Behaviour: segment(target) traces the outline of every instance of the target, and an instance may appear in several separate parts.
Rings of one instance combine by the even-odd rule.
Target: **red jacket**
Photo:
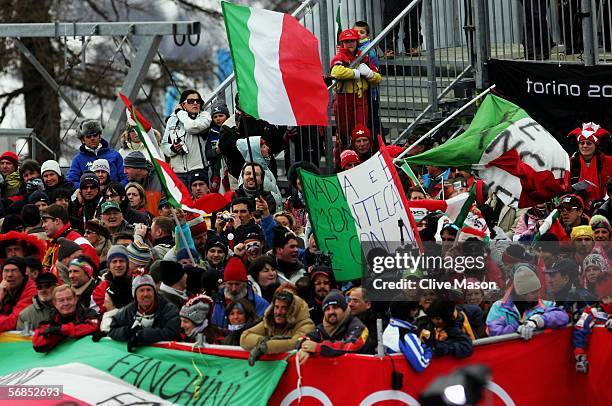
[[[78,244],[83,251],[83,254],[93,259],[97,267],[100,265],[99,258],[95,249],[89,242],[89,241],[77,232],[71,229],[70,223],[68,223],[48,242],[48,246],[43,263],[43,271],[49,271],[56,275],[61,282],[60,276],[55,265],[58,259],[59,247],[58,239],[63,237]]]
[[[77,339],[93,333],[98,330],[98,320],[93,313],[89,313],[83,306],[78,306],[74,315],[68,320],[62,319],[59,313],[55,312],[51,321],[43,323],[35,330],[32,341],[34,350],[38,352],[48,352],[60,343],[64,338],[68,337]],[[45,335],[45,329],[54,326],[61,327],[60,334],[51,334]]]
[[[17,296],[15,301],[11,301],[7,295],[0,304],[0,332],[5,331],[14,330],[16,327],[19,314],[32,303],[32,298],[37,295],[36,287],[34,282],[27,277],[25,284],[20,291],[15,292]]]
[[[7,233],[0,235],[0,247],[4,248],[5,246],[16,242],[21,245],[24,249],[25,256],[34,256],[42,261],[46,251],[47,246],[46,242],[32,234],[15,231],[10,231]],[[0,251],[0,255],[2,255],[2,251]]]
[[[106,293],[106,289],[107,289],[109,285],[109,281],[103,278],[98,285],[94,289],[91,297],[96,304],[98,305],[99,309],[99,314],[102,315],[106,310],[104,306],[104,301]]]

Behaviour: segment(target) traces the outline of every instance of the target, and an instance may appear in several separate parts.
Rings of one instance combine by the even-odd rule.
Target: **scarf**
[[[228,330],[231,331],[238,331],[242,329],[245,325],[243,322],[242,324],[240,324],[228,325]]]
[[[209,324],[207,319],[205,319],[203,323],[200,325],[193,328],[191,332],[188,336],[190,338],[194,338],[205,329],[208,325]]]
[[[599,200],[603,197],[600,195],[599,178],[597,170],[598,163],[597,159],[597,155],[593,155],[593,156],[587,166],[587,163],[582,155],[579,156],[581,170],[580,171],[579,182],[585,180],[592,182],[595,186],[588,189],[584,191],[588,201],[593,201]]]
[[[5,182],[7,186],[8,189],[16,189],[20,187],[21,182],[21,178],[19,172],[20,171],[16,171],[11,173],[5,177]]]
[[[186,301],[188,298],[187,294],[183,291],[178,290],[172,287],[167,285],[163,282],[162,282],[159,290],[179,297],[183,300]]]

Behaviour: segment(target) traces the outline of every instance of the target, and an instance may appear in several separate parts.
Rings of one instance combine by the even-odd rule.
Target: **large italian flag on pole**
[[[222,6],[240,99],[240,108],[249,115],[279,125],[313,125],[328,126],[328,92],[323,79],[317,38],[290,15],[255,8],[238,6],[222,1]]]
[[[410,164],[431,165],[444,168],[453,167],[473,172],[485,182],[494,193],[507,205],[513,207],[530,207],[537,203],[544,202],[565,191],[569,180],[570,163],[568,155],[555,138],[518,106],[502,98],[489,94],[478,110],[469,128],[462,134],[438,147],[421,154],[406,158],[402,161]]]

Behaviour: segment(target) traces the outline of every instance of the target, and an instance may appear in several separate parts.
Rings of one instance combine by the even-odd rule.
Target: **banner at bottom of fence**
[[[391,390],[391,376],[393,368],[389,355],[381,359],[367,356],[350,355],[334,358],[311,357],[301,369],[301,405],[386,405],[394,404],[419,405],[418,395],[437,378],[450,372],[459,367],[477,363],[486,364],[492,371],[492,382],[488,396],[494,405],[575,405],[579,404],[598,405],[612,405],[612,390],[609,382],[612,375],[612,333],[598,327],[591,336],[588,349],[590,368],[588,375],[576,373],[571,343],[571,327],[555,331],[547,331],[526,342],[521,339],[476,347],[472,356],[461,360],[451,357],[435,358],[424,372],[416,374],[401,356],[394,356],[395,369],[403,374],[403,388],[398,391]],[[298,405],[297,370],[293,356],[269,403],[270,405]]]

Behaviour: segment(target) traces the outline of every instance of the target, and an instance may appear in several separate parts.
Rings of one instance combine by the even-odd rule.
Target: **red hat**
[[[344,170],[346,166],[350,163],[360,164],[361,163],[359,158],[356,152],[352,150],[348,149],[347,149],[340,154],[341,164],[341,169]]]
[[[0,161],[3,160],[7,160],[14,164],[15,168],[18,168],[19,164],[19,160],[18,155],[14,152],[11,151],[7,151],[0,155]]]
[[[224,275],[223,282],[235,281],[246,282],[248,281],[246,268],[244,264],[240,258],[235,256],[230,258],[225,267],[224,271]]]
[[[358,124],[353,130],[351,136],[351,145],[354,145],[356,139],[366,137],[372,144],[373,140],[370,131],[367,127],[362,124]]]
[[[359,40],[359,34],[357,30],[351,29],[347,29],[342,31],[339,37],[339,42],[341,42],[349,40]]]
[[[587,123],[583,123],[581,128],[576,128],[567,135],[573,135],[577,137],[578,142],[586,140],[593,141],[597,146],[605,136],[610,134],[608,131],[600,127],[601,126],[592,122]]]
[[[206,233],[207,231],[207,225],[204,217],[202,216],[198,216],[188,222],[192,236],[199,236]]]

